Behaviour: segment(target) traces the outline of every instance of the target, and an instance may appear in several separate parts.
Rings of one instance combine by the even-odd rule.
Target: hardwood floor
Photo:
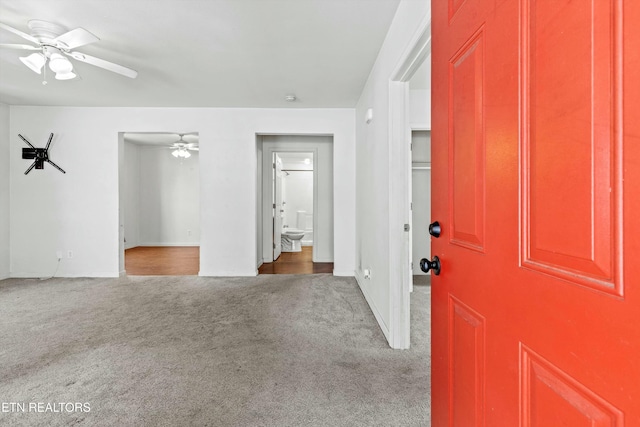
[[[125,268],[127,275],[197,275],[199,271],[199,247],[137,247],[125,250]]]
[[[259,274],[303,274],[326,273],[333,273],[333,263],[314,263],[312,260],[312,246],[302,246],[302,252],[283,252],[275,262],[269,263],[264,263],[259,269]]]
[[[125,250],[125,270],[128,275],[197,275],[199,271],[199,247],[138,247]],[[288,253],[284,251],[276,262],[263,264],[259,269],[259,274],[301,274],[332,273],[334,263],[313,263],[312,258],[312,246],[303,246],[301,252]]]

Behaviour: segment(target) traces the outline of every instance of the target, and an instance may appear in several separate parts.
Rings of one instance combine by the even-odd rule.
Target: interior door
[[[432,237],[432,253],[441,259],[441,274],[432,277],[432,426],[640,426],[640,153],[640,3],[636,0],[433,0],[432,219],[443,225],[440,238]]]
[[[284,210],[282,200],[282,161],[278,154],[274,153],[274,199],[273,243],[274,252],[273,257],[274,262],[281,255],[282,249],[281,235],[282,229],[282,218]]]

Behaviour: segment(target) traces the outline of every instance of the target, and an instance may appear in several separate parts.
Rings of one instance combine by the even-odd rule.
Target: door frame
[[[278,152],[274,152],[272,156],[272,162],[273,166],[272,173],[272,198],[273,208],[272,217],[273,221],[272,232],[272,243],[273,248],[272,253],[272,258],[274,261],[278,259],[282,252],[281,235],[281,227],[279,232],[277,227],[278,223],[277,219],[279,215],[278,209],[283,212],[282,186],[283,182],[282,171],[282,160],[278,154]],[[278,205],[278,196],[280,199],[280,205]],[[279,224],[282,228],[282,218]],[[280,162],[280,166],[278,170],[278,162]]]
[[[263,229],[263,262],[274,262],[273,256],[274,216],[272,205],[272,193],[275,184],[273,175],[270,174],[271,179],[265,179],[267,174],[265,168],[267,164],[273,164],[274,155],[280,153],[300,153],[305,152],[312,153],[314,158],[313,181],[313,227],[314,239],[312,247],[312,258],[313,262],[318,262],[316,259],[316,240],[318,224],[317,212],[318,208],[318,170],[315,159],[318,158],[318,147],[309,147],[309,149],[302,149],[293,147],[279,148],[274,147],[263,151],[263,176],[262,191]]]
[[[256,276],[260,266],[265,262],[273,262],[272,222],[272,205],[269,201],[271,197],[270,189],[272,185],[272,178],[268,177],[265,170],[271,168],[269,160],[275,152],[304,152],[313,153],[314,159],[314,166],[313,175],[314,187],[313,230],[314,236],[312,262],[334,262],[335,246],[335,207],[334,203],[335,187],[335,178],[333,146],[334,135],[330,133],[321,133],[299,134],[270,132],[256,134],[256,151],[258,167],[257,174],[257,189],[256,193],[257,207],[257,249]],[[330,163],[331,167],[331,175],[326,174],[331,183],[329,187],[331,192],[331,201],[322,205],[327,208],[333,206],[330,212],[331,218],[330,237],[328,237],[326,249],[330,249],[330,253],[324,254],[325,250],[317,247],[318,230],[322,228],[319,221],[320,202],[320,181],[319,177],[322,166],[320,159],[320,145],[313,140],[305,141],[306,137],[326,137],[330,139],[331,151]],[[272,142],[263,141],[263,137],[272,137],[270,136],[293,137],[300,137],[301,141],[281,141],[271,147]]]
[[[409,80],[431,52],[431,18],[426,18],[420,25],[399,60],[389,80],[389,169],[390,173],[389,196],[389,246],[390,306],[389,345],[395,349],[407,349],[410,345],[410,296],[412,285],[410,238],[411,231],[405,231],[404,224],[410,224],[411,212],[410,204],[411,196],[411,153],[410,149],[411,133],[409,102]]]
[[[313,217],[312,232],[315,237],[316,234],[317,224],[318,185],[318,175],[316,158],[318,157],[318,149],[316,148],[306,150],[280,149],[266,150],[273,159],[272,162],[275,163],[275,156],[276,156],[282,153],[300,153],[311,154],[313,161],[312,177],[313,187],[313,209],[312,213]],[[275,228],[275,217],[277,213],[274,209],[272,215],[273,225],[269,236],[272,236],[271,244],[273,247],[271,260],[275,261],[275,243],[273,239],[277,234]],[[268,201],[264,198],[268,195],[266,191],[266,186],[262,185],[264,191],[262,196],[265,201],[264,211],[266,214]],[[314,237],[311,247],[312,247],[312,259],[315,263],[315,249],[316,241]],[[276,176],[274,175],[271,180],[272,191],[275,191],[276,185]],[[267,237],[268,231],[265,231],[263,237],[263,243],[265,237]],[[264,242],[265,249],[270,242]],[[265,174],[262,179],[266,178]]]

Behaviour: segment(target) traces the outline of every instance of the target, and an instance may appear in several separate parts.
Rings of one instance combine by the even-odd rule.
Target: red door
[[[432,240],[432,253],[441,259],[442,272],[433,278],[432,329],[432,426],[539,426],[640,426],[640,29],[640,0],[442,0],[432,1],[433,15],[433,186],[432,219],[440,222],[443,234]]]

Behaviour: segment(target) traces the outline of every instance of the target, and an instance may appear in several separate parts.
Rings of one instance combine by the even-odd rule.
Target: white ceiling
[[[50,77],[47,86],[42,85],[42,77],[25,67],[18,58],[31,52],[0,48],[0,102],[13,105],[124,106],[175,107],[354,107],[357,101],[389,27],[399,0],[52,0],[0,0],[0,21],[28,33],[27,20],[39,19],[59,24],[70,30],[81,26],[102,40],[76,50],[138,70],[139,76],[132,79],[72,60],[82,80],[58,81]],[[0,43],[30,43],[13,33],[0,29]],[[298,101],[290,104],[283,99],[286,94],[296,94]]]
[[[293,170],[313,170],[313,153],[309,152],[277,152],[278,156],[281,158],[283,163],[282,168],[286,170],[288,169]],[[305,159],[309,159],[309,164],[305,164]]]

